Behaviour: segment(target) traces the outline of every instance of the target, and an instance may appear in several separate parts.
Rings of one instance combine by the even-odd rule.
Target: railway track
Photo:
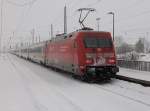
[[[142,100],[129,96],[118,92],[109,88],[102,86],[101,86],[97,84],[93,86],[95,86],[95,87],[101,90],[103,90],[109,93],[112,93],[113,94],[124,98],[130,100],[144,105],[150,107],[150,104]]]
[[[143,90],[138,88],[138,89],[137,88],[133,88],[132,85],[137,85],[135,83],[132,83],[130,82],[130,84],[132,84],[131,87],[125,85],[122,85],[122,84],[117,84],[112,82],[110,85],[112,85],[113,84],[114,87],[117,87],[125,90],[129,90],[133,92],[139,93],[143,95],[147,95],[147,96],[150,96],[150,93],[148,93],[144,91]],[[127,82],[123,80],[119,80],[119,79],[114,79],[114,81],[122,81],[122,82]],[[142,85],[141,88],[147,88],[142,86]],[[112,80],[113,81],[113,80]]]
[[[147,87],[150,87],[150,81],[143,80],[129,77],[124,76],[120,75],[116,75],[115,79],[116,78],[117,79],[126,81],[131,82],[138,84],[140,84]]]

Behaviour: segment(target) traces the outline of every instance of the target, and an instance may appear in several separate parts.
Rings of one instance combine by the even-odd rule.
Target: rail
[[[118,64],[118,66],[122,67],[127,68],[138,70],[143,71],[150,71],[150,62],[141,61],[137,61],[123,60],[117,60]]]
[[[138,84],[140,84],[147,87],[150,87],[150,81],[149,81],[138,79],[133,78],[120,75],[116,75],[116,77],[114,78],[118,79],[131,82]]]

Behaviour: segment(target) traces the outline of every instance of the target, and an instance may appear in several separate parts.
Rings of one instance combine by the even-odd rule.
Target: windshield
[[[105,47],[112,47],[112,42],[110,38],[105,38],[91,37],[85,37],[84,40],[84,44],[86,48],[92,48]]]

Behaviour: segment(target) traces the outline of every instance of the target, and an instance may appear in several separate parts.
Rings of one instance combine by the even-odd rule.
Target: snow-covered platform
[[[119,75],[132,78],[143,80],[150,81],[150,72],[142,71],[135,70],[123,68],[118,68],[120,69],[119,73],[116,74]]]
[[[90,84],[82,82],[78,80],[73,79],[69,74],[63,74],[59,72],[56,72],[50,69],[37,64],[26,61],[15,56],[9,54],[5,54],[0,57],[0,111],[150,111],[150,87],[144,87],[140,85],[136,84],[115,79],[107,83],[95,84]],[[123,72],[127,73],[127,70],[123,70]]]

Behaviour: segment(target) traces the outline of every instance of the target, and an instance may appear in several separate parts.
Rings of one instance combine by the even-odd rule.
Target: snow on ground
[[[145,71],[131,70],[133,69],[121,68],[120,66],[119,70],[120,69],[119,73],[116,74],[120,75],[125,76],[138,79],[150,81],[150,72]]]
[[[16,72],[16,70],[14,66],[12,65],[8,59],[8,57],[4,56],[0,58],[0,111],[24,111],[22,110],[31,111],[35,111],[36,109],[34,102],[32,98],[32,96],[25,84],[23,83],[21,78],[18,72]]]
[[[139,61],[143,61],[150,62],[150,54],[141,54],[140,59],[139,57]]]
[[[90,84],[79,81],[74,79],[68,74],[57,72],[34,63],[32,63],[8,54],[9,55],[3,55],[0,59],[0,98],[0,111],[150,111],[150,88],[141,86],[141,85],[131,83],[115,79],[110,82],[106,83],[96,84]]]

